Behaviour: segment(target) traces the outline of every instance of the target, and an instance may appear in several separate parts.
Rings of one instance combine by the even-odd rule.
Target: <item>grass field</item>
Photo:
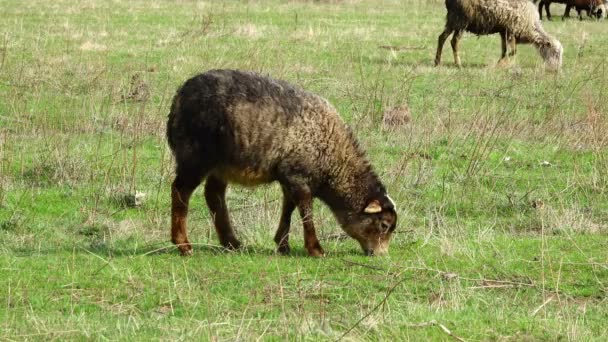
[[[531,46],[519,46],[517,58],[506,66],[496,66],[500,51],[499,36],[465,36],[461,44],[463,69],[454,68],[448,42],[441,67],[433,67],[437,36],[442,31],[446,11],[442,0],[360,1],[30,1],[0,0],[0,289],[0,340],[339,340],[545,340],[602,341],[608,336],[608,244],[608,22],[559,20],[564,6],[552,5],[555,20],[542,23],[565,47],[562,73],[545,73],[540,56]],[[355,241],[345,237],[328,209],[316,202],[315,218],[327,258],[307,258],[299,218],[293,215],[292,257],[276,256],[272,239],[279,217],[281,194],[277,185],[254,188],[229,187],[228,199],[235,228],[246,248],[233,254],[220,250],[200,188],[192,199],[189,223],[194,256],[181,258],[169,241],[170,191],[174,164],[163,134],[170,101],[178,86],[192,75],[213,68],[249,69],[287,80],[329,99],[353,128],[399,208],[398,230],[387,257],[364,257]],[[411,122],[390,133],[381,129],[382,114],[388,109],[407,105]],[[147,194],[140,206],[129,203],[136,192]]]

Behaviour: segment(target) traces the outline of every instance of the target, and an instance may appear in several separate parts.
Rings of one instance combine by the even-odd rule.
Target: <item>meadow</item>
[[[608,336],[608,105],[608,23],[594,20],[561,20],[562,5],[552,5],[554,20],[542,25],[565,46],[562,72],[547,73],[537,52],[531,45],[519,45],[517,58],[499,67],[500,36],[477,37],[467,33],[461,42],[462,69],[454,67],[449,43],[445,45],[442,66],[433,67],[437,38],[443,29],[446,11],[442,0],[229,1],[87,0],[30,1],[0,0],[0,273],[0,340],[395,340],[602,341]],[[365,257],[354,240],[347,238],[326,206],[315,201],[315,221],[326,258],[307,257],[298,214],[292,217],[291,256],[277,256],[272,238],[279,221],[281,193],[277,184],[253,188],[229,186],[228,199],[233,222],[244,249],[232,253],[221,250],[200,188],[192,198],[188,231],[195,253],[182,258],[169,240],[172,157],[166,143],[165,126],[171,100],[178,86],[195,74],[214,68],[248,69],[289,81],[328,99],[351,126],[398,206],[399,223],[387,257]],[[392,131],[381,128],[383,113],[394,108],[408,108],[409,123]],[[135,193],[146,194],[136,204]]]

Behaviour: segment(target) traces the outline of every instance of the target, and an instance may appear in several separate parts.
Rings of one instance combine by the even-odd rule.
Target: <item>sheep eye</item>
[[[384,221],[381,222],[381,227],[383,231],[388,231],[390,228],[390,224]]]

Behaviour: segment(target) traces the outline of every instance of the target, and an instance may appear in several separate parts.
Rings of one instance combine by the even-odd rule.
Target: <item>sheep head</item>
[[[545,62],[547,69],[553,71],[557,71],[561,68],[562,62],[563,48],[561,44],[558,40],[553,38],[549,38],[549,39],[539,43],[537,47],[541,56]]]
[[[368,202],[366,206],[360,211],[344,213],[337,213],[336,216],[341,223],[344,230],[348,235],[358,241],[366,255],[383,255],[388,253],[388,249],[392,234],[396,227],[397,221],[397,217],[395,205],[388,195],[384,195]]]

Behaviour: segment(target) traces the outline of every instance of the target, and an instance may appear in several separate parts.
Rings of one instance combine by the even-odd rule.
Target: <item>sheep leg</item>
[[[303,223],[304,243],[309,255],[317,257],[324,256],[324,252],[317,238],[313,220],[313,213],[312,209],[313,197],[310,188],[306,185],[300,182],[291,182],[286,187],[298,210]]]
[[[289,239],[289,235],[291,220],[291,216],[296,206],[295,204],[289,196],[286,190],[283,187],[283,200],[281,216],[279,226],[275,235],[274,240],[278,246],[278,253],[284,255],[288,255],[290,252]]]
[[[514,35],[509,35],[508,37],[508,41],[510,46],[510,50],[509,55],[510,57],[514,57],[516,55],[517,49],[516,39]]]
[[[505,59],[507,55],[507,37],[508,35],[506,31],[502,31],[500,32],[501,42],[501,61]]]
[[[552,20],[550,10],[550,2],[543,2],[544,4],[547,17],[547,18],[550,22]]]
[[[499,32],[501,39],[501,57],[498,62],[497,65],[500,67],[506,66],[508,65],[507,52],[507,47],[509,42],[510,44],[510,36],[509,32],[505,30],[506,31],[503,31]]]
[[[438,46],[436,54],[435,62],[435,66],[437,66],[440,64],[441,60],[442,51],[445,41],[453,31],[453,30],[446,25],[446,27],[443,32],[442,32],[438,38]]]
[[[566,19],[564,18],[568,18],[570,17],[570,13],[572,6],[571,4],[566,4],[566,6],[564,14],[562,17],[562,20]]]
[[[451,43],[454,59],[456,66],[461,67],[461,62],[458,51],[459,41],[462,36],[463,32],[463,30],[456,30],[452,38]]]
[[[187,237],[187,224],[188,206],[191,195],[196,188],[202,181],[202,177],[201,173],[193,171],[187,171],[183,168],[178,168],[177,175],[172,185],[172,199],[171,240],[178,248],[182,255],[191,255],[192,249]]]
[[[221,245],[227,249],[238,249],[241,244],[236,238],[230,222],[226,204],[225,195],[227,183],[220,179],[212,175],[207,178],[205,186],[205,198],[209,209],[213,217],[214,223]]]

